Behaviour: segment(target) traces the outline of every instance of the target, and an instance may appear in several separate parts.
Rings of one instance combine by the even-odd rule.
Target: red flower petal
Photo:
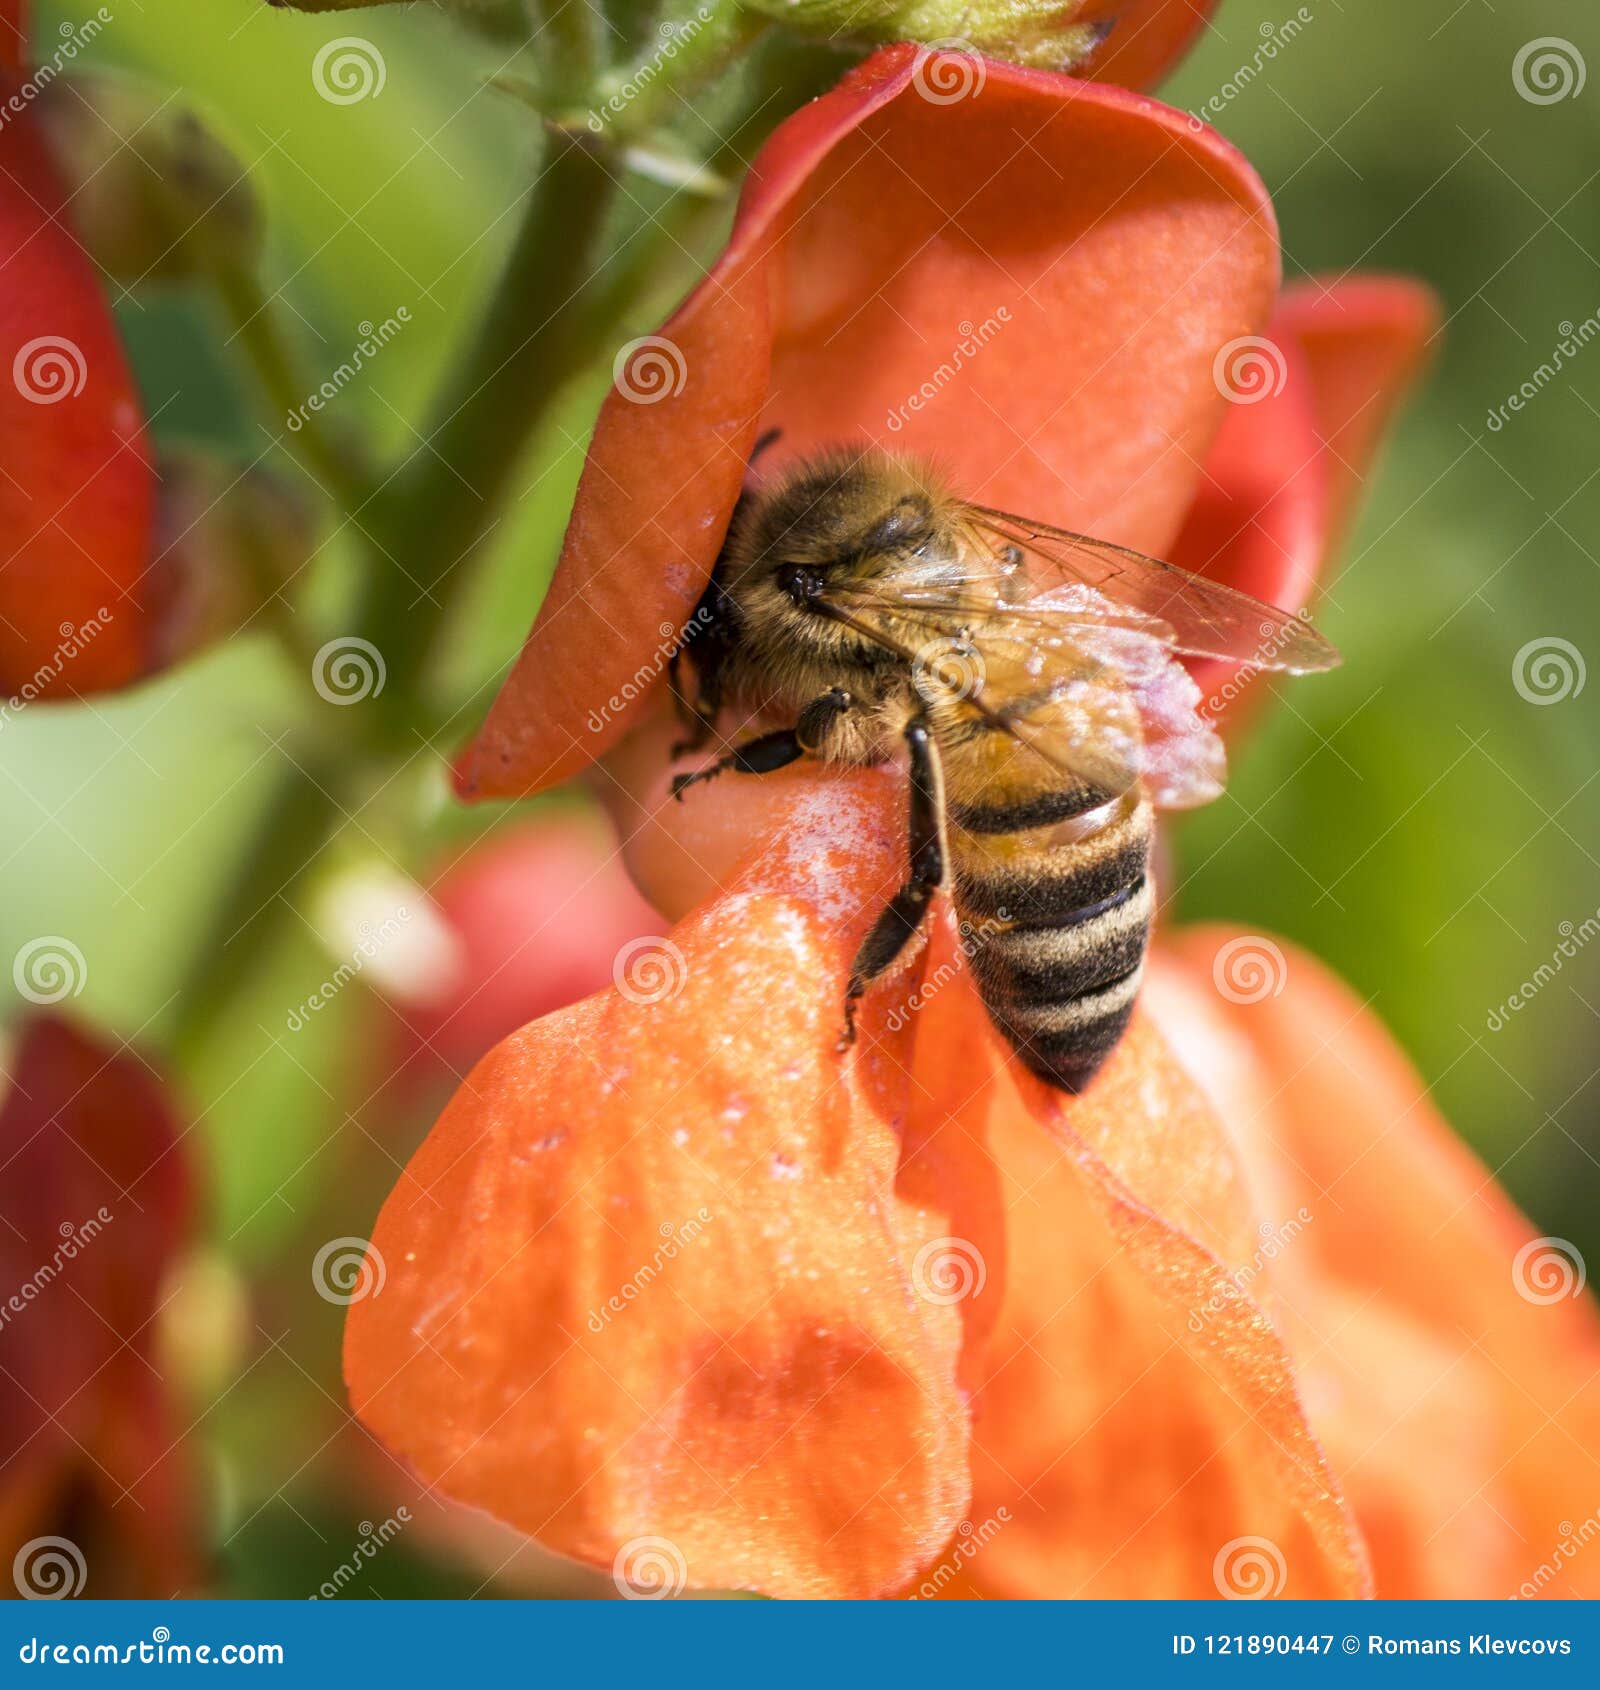
[[[19,73],[25,69],[27,48],[26,13],[26,0],[0,0],[0,68]]]
[[[1273,329],[1296,342],[1310,365],[1312,404],[1327,460],[1329,546],[1336,542],[1394,414],[1425,365],[1430,346],[1440,329],[1441,305],[1428,286],[1401,276],[1357,274],[1341,277],[1309,277],[1284,291]]]
[[[643,655],[686,621],[712,566],[759,427],[782,427],[777,457],[843,438],[874,440],[936,456],[971,495],[1154,551],[1169,545],[1194,492],[1198,464],[1224,408],[1211,374],[1216,347],[1263,325],[1277,275],[1276,225],[1258,178],[1224,141],[1158,104],[1115,88],[989,63],[980,89],[956,104],[936,105],[918,95],[913,48],[885,48],[779,129],[755,164],[731,242],[711,274],[663,329],[667,387],[635,403],[619,388],[603,406],[562,557],[544,610],[463,771],[463,789],[477,796],[529,793],[589,762],[621,735]],[[644,364],[624,367],[621,387],[644,387]]]
[[[0,127],[0,355],[0,434],[6,467],[0,477],[0,693],[28,699],[90,693],[126,684],[146,668],[149,633],[137,590],[151,553],[155,485],[143,433],[143,415],[112,318],[90,261],[65,224],[64,197],[32,116],[23,111]],[[0,34],[14,47],[20,18],[0,19]],[[8,96],[19,62],[0,70],[0,94]]]
[[[1421,370],[1439,316],[1436,298],[1424,285],[1398,277],[1359,275],[1325,282],[1312,278],[1286,289],[1265,337],[1237,349],[1232,367],[1237,397],[1211,450],[1193,507],[1170,554],[1175,562],[1290,610],[1309,606],[1394,413]],[[1228,664],[1195,663],[1195,676],[1206,693],[1233,701],[1244,683]],[[1237,729],[1240,707],[1232,701],[1228,715]]]
[[[388,1282],[347,1321],[346,1372],[357,1413],[380,1438],[446,1494],[484,1507],[563,1552],[607,1567],[656,1564],[678,1581],[796,1595],[874,1595],[903,1585],[954,1528],[966,1506],[965,1409],[956,1386],[962,1311],[915,1295],[916,1255],[954,1230],[941,1190],[979,1190],[982,1178],[901,1165],[908,1078],[893,1041],[863,1060],[843,1065],[833,1051],[848,956],[895,865],[898,839],[868,825],[841,837],[833,812],[800,799],[786,818],[798,854],[748,868],[736,887],[630,961],[623,985],[514,1034],[475,1069],[385,1205],[372,1238]]]
[[[1135,88],[1150,87],[1188,51],[1217,7],[1217,0],[1099,0],[1092,0],[1073,20],[1084,22],[1103,21],[1111,25],[1106,38],[1075,70],[1075,74]]]
[[[188,1228],[192,1198],[171,1109],[162,1088],[132,1054],[114,1053],[60,1019],[41,1014],[24,1025],[0,1116],[0,1275],[19,1295],[0,1334],[0,1530],[19,1541],[48,1529],[54,1511],[71,1505],[77,1538],[89,1563],[90,1593],[169,1595],[195,1575],[193,1484],[163,1384],[152,1363],[153,1329],[163,1283]],[[121,1552],[99,1557],[90,1530],[125,1540]],[[132,1567],[135,1590],[106,1586],[111,1569]]]

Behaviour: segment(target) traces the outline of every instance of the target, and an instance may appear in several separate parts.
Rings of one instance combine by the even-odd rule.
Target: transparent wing
[[[908,600],[951,610],[1005,607],[1007,618],[1042,615],[1055,622],[1066,616],[1092,626],[1128,626],[1161,640],[1183,655],[1218,658],[1252,667],[1299,673],[1327,670],[1340,662],[1338,651],[1304,620],[1249,595],[1132,550],[983,507],[969,506],[961,556],[929,561],[924,580],[907,583]]]
[[[1001,731],[1067,777],[1114,798],[1142,782],[1155,803],[1172,809],[1207,802],[1221,790],[1225,766],[1221,741],[1200,712],[1201,692],[1174,653],[1169,630],[1153,619],[1107,606],[1098,614],[1078,588],[1063,588],[1023,606],[1006,605],[991,591],[940,585],[896,582],[892,591],[842,583],[824,588],[827,613],[906,660],[919,693],[980,731]]]

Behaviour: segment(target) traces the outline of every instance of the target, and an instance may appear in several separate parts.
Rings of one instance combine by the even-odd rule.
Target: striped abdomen
[[[1151,807],[1137,791],[1110,802],[1090,789],[1070,788],[953,805],[948,816],[954,898],[976,979],[990,1015],[1031,1070],[1050,1083],[1076,1093],[1090,1080],[1126,1028],[1138,989],[1154,904],[1148,873],[1152,826]]]

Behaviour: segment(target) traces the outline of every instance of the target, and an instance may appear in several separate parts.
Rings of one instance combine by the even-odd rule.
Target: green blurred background
[[[1554,635],[1599,661],[1600,344],[1590,348],[1498,433],[1485,419],[1600,302],[1600,29],[1588,0],[1476,0],[1419,8],[1346,0],[1303,8],[1312,20],[1217,120],[1262,171],[1281,212],[1287,274],[1384,268],[1426,277],[1449,314],[1431,380],[1393,443],[1320,620],[1347,655],[1346,668],[1275,710],[1238,757],[1230,793],[1180,831],[1184,917],[1222,917],[1301,941],[1352,980],[1415,1058],[1447,1114],[1544,1230],[1600,1259],[1600,1097],[1595,1086],[1600,944],[1590,945],[1498,1032],[1489,1017],[1600,904],[1600,680],[1557,703],[1530,704],[1512,683],[1519,650]],[[537,127],[515,102],[480,86],[502,55],[423,6],[311,19],[271,11],[257,0],[168,0],[117,14],[93,52],[201,100],[255,167],[274,220],[269,275],[297,316],[310,367],[338,362],[368,323],[407,307],[412,320],[339,400],[339,414],[399,447],[435,375],[454,352],[512,231],[507,213],[537,153]],[[258,961],[252,988],[203,1055],[193,1097],[207,1153],[217,1283],[249,1290],[237,1358],[198,1430],[217,1473],[224,1590],[240,1594],[308,1594],[384,1506],[343,1452],[336,1352],[341,1312],[310,1297],[304,1241],[364,1230],[422,1120],[380,1137],[348,1116],[368,1011],[354,989],[287,1042],[281,1006],[303,1000],[329,967],[309,930]],[[269,795],[281,736],[297,731],[301,687],[262,641],[218,651],[175,681],[78,711],[31,710],[5,727],[0,955],[42,932],[73,936],[89,962],[80,1010],[129,1036],[158,1037],[196,939]],[[519,642],[548,576],[599,388],[579,382],[555,421],[453,655],[463,734]],[[210,442],[255,457],[264,439],[213,316],[179,296],[121,301],[118,312],[161,440]],[[460,1550],[407,1533],[372,1561],[351,1594],[575,1589],[511,1543]],[[1296,9],[1225,0],[1215,29],[1163,95],[1198,110]],[[342,108],[317,96],[308,67],[320,43],[355,32],[380,45],[388,72],[382,97]],[[1526,41],[1551,34],[1575,42],[1598,74],[1577,97],[1536,105],[1515,90],[1511,62]],[[452,815],[432,787],[395,794],[429,838],[492,822]],[[42,4],[38,41],[76,12]],[[340,592],[337,546],[317,590]]]

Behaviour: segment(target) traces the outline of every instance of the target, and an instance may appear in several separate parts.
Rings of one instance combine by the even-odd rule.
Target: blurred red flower
[[[629,943],[661,933],[666,925],[640,896],[624,869],[603,818],[588,810],[569,807],[516,821],[446,860],[427,882],[429,895],[456,947],[456,961],[445,989],[426,1001],[392,1005],[401,1026],[395,1058],[408,1085],[427,1074],[457,1077],[510,1031],[610,984],[619,961],[625,966]]]
[[[679,925],[618,985],[507,1037],[471,1074],[385,1205],[373,1235],[388,1287],[350,1312],[345,1368],[358,1414],[429,1483],[631,1583],[755,1588],[775,1594],[1334,1595],[1382,1594],[1499,1594],[1556,1539],[1564,1479],[1591,1492],[1596,1334],[1587,1309],[1517,1300],[1511,1265],[1527,1229],[1448,1136],[1376,1023],[1308,960],[1262,943],[1280,995],[1230,1008],[1215,999],[1241,946],[1217,933],[1184,938],[1158,961],[1151,999],[1087,1095],[1068,1100],[1015,1073],[976,1002],[948,916],[938,917],[922,964],[872,997],[851,1059],[834,1054],[837,1011],[854,945],[903,872],[902,785],[893,772],[796,770],[718,785],[705,803],[666,803],[670,723],[635,703],[641,655],[687,618],[710,570],[756,433],[780,425],[786,454],[839,438],[888,441],[937,456],[971,495],[1162,554],[1298,608],[1435,322],[1427,294],[1398,279],[1300,284],[1273,309],[1278,254],[1270,206],[1249,167],[1217,137],[1136,95],[992,64],[965,100],[937,107],[919,95],[911,49],[887,49],[778,131],[757,162],[730,244],[709,278],[644,348],[667,381],[658,395],[620,358],[548,603],[462,774],[475,793],[531,792],[614,748],[595,778],[620,821],[636,879]],[[949,356],[980,316],[998,325],[969,358]],[[1236,675],[1204,673],[1216,709],[1235,705]],[[1441,1255],[1423,1265],[1424,1213]]]
[[[109,1047],[54,1014],[38,1013],[17,1034],[0,1115],[0,1505],[0,1562],[12,1569],[22,1595],[87,1593],[92,1596],[172,1596],[194,1581],[198,1573],[196,1485],[155,1340],[164,1284],[188,1235],[194,1199],[177,1121],[162,1086],[132,1052]]]
[[[0,489],[0,694],[24,700],[87,694],[122,686],[146,671],[152,636],[140,586],[151,554],[156,485],[146,440],[143,410],[92,261],[70,231],[67,197],[29,107],[35,91],[27,77],[25,0],[0,0],[0,248],[8,255],[0,273],[0,435],[5,463]]]

